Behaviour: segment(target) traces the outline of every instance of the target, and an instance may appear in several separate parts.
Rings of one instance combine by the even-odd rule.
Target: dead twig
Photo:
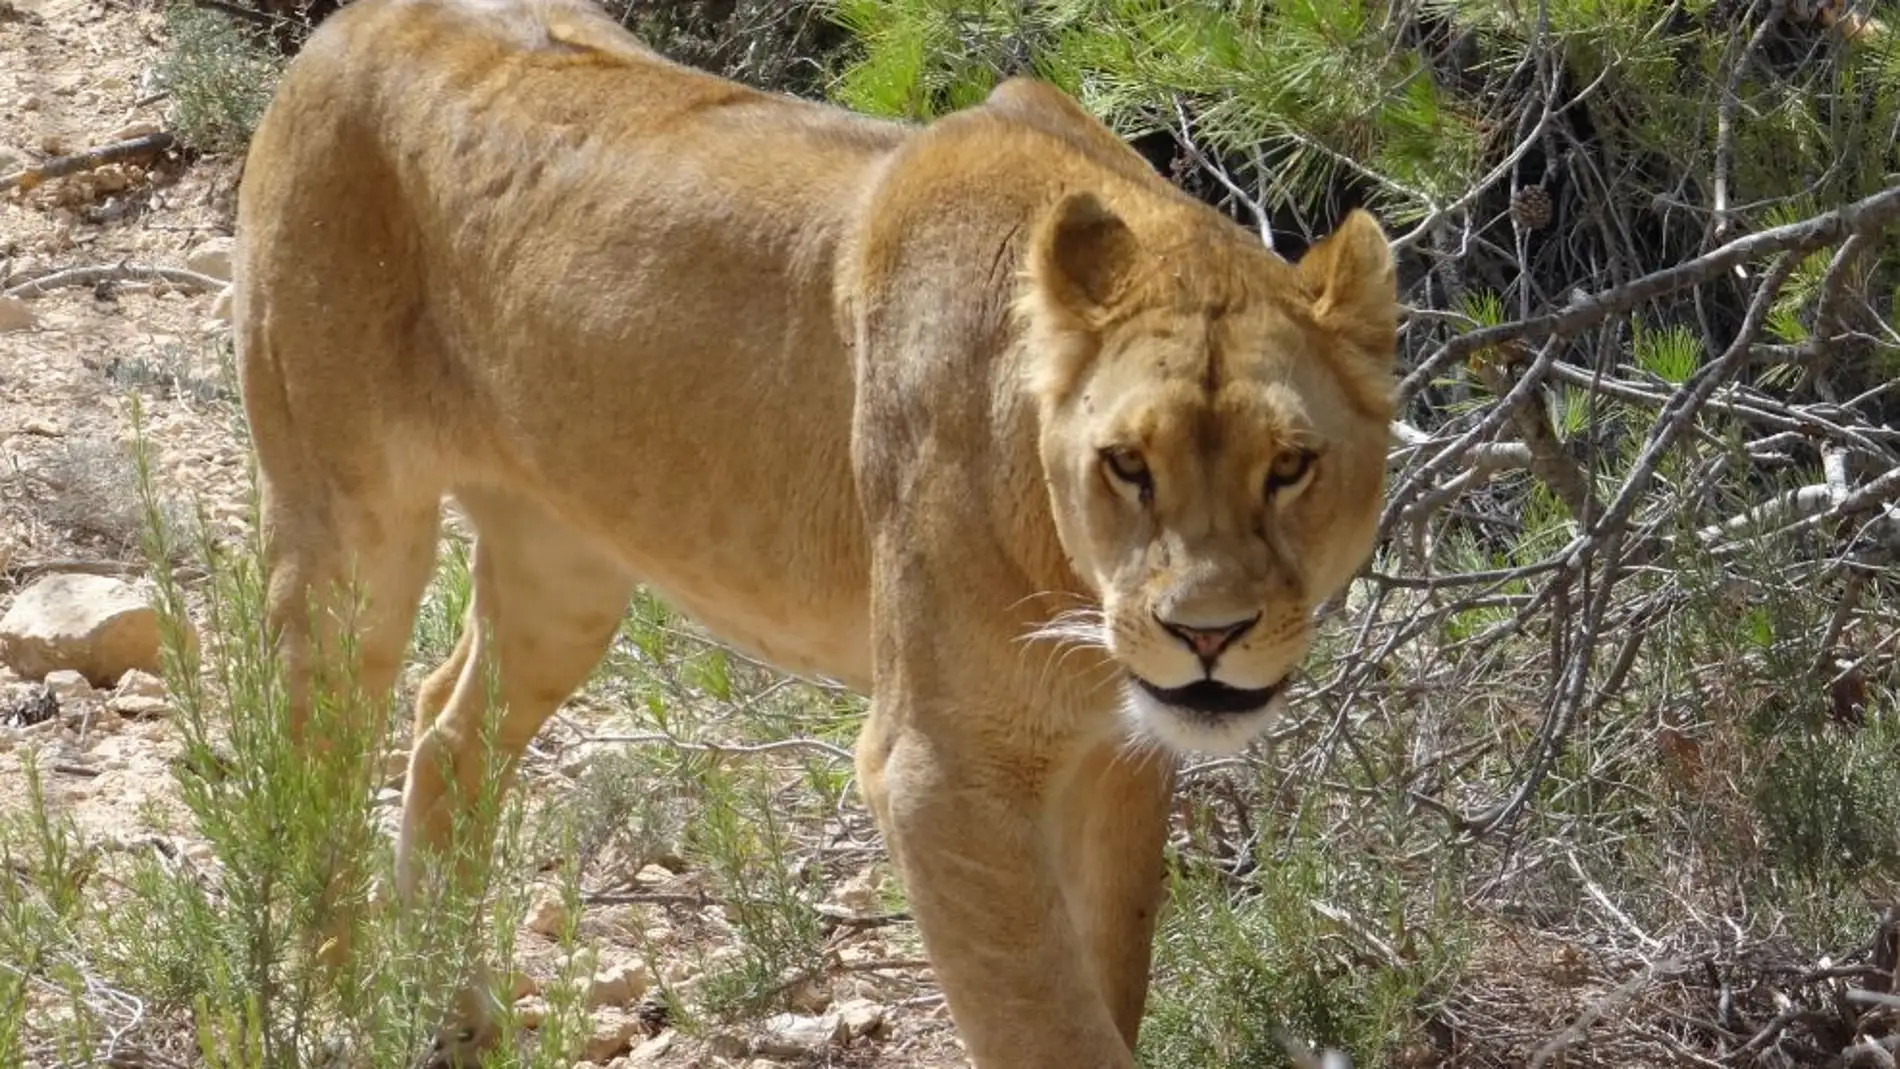
[[[70,286],[95,286],[102,283],[136,281],[165,283],[200,292],[215,292],[227,286],[226,281],[182,268],[122,263],[108,266],[84,266],[67,269],[34,279],[4,291],[5,296],[25,299],[41,296],[55,289]]]
[[[0,178],[0,192],[16,187],[26,192],[50,179],[62,177],[140,156],[167,151],[176,144],[175,135],[167,131],[158,131],[72,155],[59,157]]]
[[[1397,391],[1402,403],[1445,367],[1472,353],[1511,341],[1570,336],[1653,299],[1708,281],[1752,259],[1793,251],[1804,253],[1845,239],[1855,233],[1876,231],[1900,219],[1900,189],[1900,185],[1811,218],[1740,237],[1704,255],[1640,277],[1622,285],[1579,299],[1562,310],[1479,329],[1454,337],[1404,377]]]

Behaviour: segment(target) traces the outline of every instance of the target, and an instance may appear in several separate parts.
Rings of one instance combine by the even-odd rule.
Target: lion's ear
[[[1101,326],[1128,286],[1139,250],[1137,241],[1126,223],[1091,192],[1069,192],[1042,218],[1032,238],[1026,265],[1044,312],[1063,318],[1065,327],[1089,329]]]
[[[1313,313],[1322,326],[1350,335],[1384,359],[1392,357],[1398,314],[1395,271],[1389,244],[1377,220],[1366,211],[1355,208],[1332,233],[1309,249],[1296,265],[1302,287],[1313,300]]]

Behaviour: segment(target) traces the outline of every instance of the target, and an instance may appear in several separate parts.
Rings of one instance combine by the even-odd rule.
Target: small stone
[[[164,700],[139,696],[113,696],[107,700],[106,707],[123,718],[131,720],[161,718],[169,715],[172,710],[170,704]]]
[[[605,1006],[625,1006],[642,998],[652,983],[651,973],[643,963],[621,962],[610,966],[596,973],[589,987],[587,1003],[590,1008]]]
[[[389,749],[382,756],[382,772],[384,785],[392,786],[399,785],[406,779],[410,758],[410,751],[402,749]]]
[[[624,1013],[610,1010],[595,1014],[593,1031],[584,1045],[582,1055],[586,1060],[598,1063],[607,1061],[629,1050],[633,1041],[640,1034],[640,1025],[636,1018]]]
[[[860,998],[846,1001],[833,1008],[842,1021],[849,1038],[856,1039],[876,1036],[884,1027],[888,1014],[884,1006],[870,1000]]]
[[[566,906],[560,894],[552,890],[543,890],[532,902],[525,918],[525,924],[530,930],[549,938],[558,938],[567,923],[567,913]]]
[[[93,688],[81,672],[69,669],[50,671],[45,676],[43,681],[48,691],[61,701],[69,701],[88,697],[94,693]]]
[[[536,979],[525,972],[517,970],[511,973],[511,1001],[518,1002],[531,996],[539,995],[541,990],[540,985]]]
[[[806,977],[801,979],[787,992],[785,1004],[791,1010],[808,1013],[822,1013],[829,1007],[832,997],[829,984],[817,977]]]
[[[171,711],[163,681],[150,673],[137,669],[128,669],[121,677],[106,706],[126,719],[136,719],[167,716]]]
[[[158,613],[133,586],[115,578],[80,574],[47,575],[20,592],[0,622],[0,659],[26,679],[40,679],[63,668],[79,671],[95,686],[111,686],[131,668],[155,674],[159,664],[160,634]]]
[[[655,1064],[672,1049],[675,1033],[670,1029],[640,1043],[629,1052],[628,1059],[633,1066],[649,1066]]]
[[[23,331],[35,327],[38,318],[26,301],[20,298],[8,296],[0,296],[0,333]]]
[[[215,852],[210,842],[201,840],[190,843],[183,848],[182,853],[187,859],[200,864],[210,864],[215,858]]]
[[[128,670],[120,677],[114,690],[114,695],[122,697],[137,697],[163,699],[167,697],[167,690],[164,681],[152,673],[135,668]]]
[[[546,1019],[551,1007],[543,998],[532,997],[516,1001],[514,1011],[519,1027],[528,1030],[538,1029]]]
[[[233,320],[234,287],[227,284],[218,294],[214,301],[210,314],[211,319],[223,324],[230,324]]]
[[[185,263],[188,270],[227,282],[232,280],[232,267],[231,262],[234,243],[231,237],[218,236],[206,239],[188,252]]]
[[[162,128],[158,123],[148,120],[137,120],[122,126],[108,135],[107,142],[117,142],[130,140],[155,134],[160,132]]]
[[[763,1032],[752,1043],[752,1053],[773,1057],[796,1057],[816,1053],[835,1043],[841,1044],[849,1038],[840,1014],[831,1013],[817,1017],[782,1013],[767,1020]]]

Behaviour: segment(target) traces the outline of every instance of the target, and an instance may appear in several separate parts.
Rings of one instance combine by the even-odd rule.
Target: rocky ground
[[[152,585],[139,544],[140,513],[128,459],[136,397],[162,495],[182,518],[197,509],[220,539],[243,536],[247,513],[246,451],[230,362],[225,296],[238,162],[171,150],[0,192],[0,407],[0,781],[0,811],[21,804],[22,756],[37,753],[54,805],[99,843],[128,850],[159,846],[199,866],[219,864],[208,842],[194,835],[169,765],[182,748],[164,684],[157,677]],[[635,877],[630,902],[587,908],[580,933],[599,958],[593,990],[595,1029],[583,1064],[617,1066],[951,1066],[965,1064],[927,969],[919,969],[909,928],[839,926],[831,948],[836,968],[792,993],[788,1015],[734,1023],[724,1031],[689,1036],[642,1019],[640,1008],[657,979],[636,945],[677,955],[659,963],[660,978],[679,985],[731,948],[732,930],[715,901],[697,905],[704,874],[649,865]],[[58,157],[166,129],[167,101],[152,88],[165,40],[161,8],[152,0],[0,0],[0,178]],[[574,769],[577,740],[606,723],[610,713],[577,704],[532,760],[526,789],[558,791]],[[520,937],[520,1010],[531,1021],[556,955],[548,938],[559,909],[545,896],[530,913]],[[874,844],[833,884],[826,909],[841,916],[876,908],[872,888],[881,871]],[[191,1065],[188,1020],[143,1022],[145,1043]],[[154,281],[138,267],[185,268],[173,281]],[[379,800],[393,812],[400,782],[390,782]]]

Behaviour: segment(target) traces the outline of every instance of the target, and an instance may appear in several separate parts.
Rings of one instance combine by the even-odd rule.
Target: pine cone
[[[1513,219],[1526,230],[1536,230],[1549,225],[1553,216],[1553,202],[1548,192],[1539,186],[1527,186],[1519,189],[1512,196],[1510,211]]]

